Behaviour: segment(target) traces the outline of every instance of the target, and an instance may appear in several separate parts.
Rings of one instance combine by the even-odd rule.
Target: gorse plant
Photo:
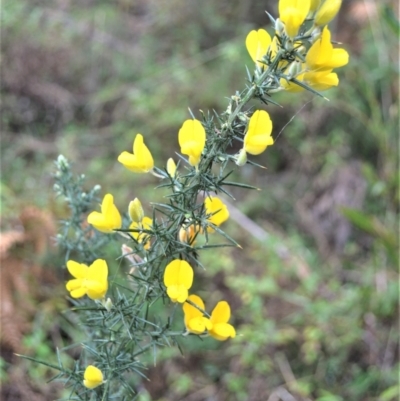
[[[140,355],[153,352],[155,359],[158,347],[177,345],[183,335],[210,336],[221,342],[236,337],[236,329],[231,323],[231,308],[226,300],[220,300],[213,308],[191,290],[198,271],[203,268],[201,254],[202,250],[239,245],[220,227],[229,217],[229,212],[220,195],[231,197],[229,187],[235,186],[250,190],[256,188],[248,184],[231,181],[229,177],[234,169],[247,163],[257,165],[252,159],[273,144],[273,122],[265,110],[244,109],[250,100],[257,99],[267,105],[274,102],[270,96],[279,91],[296,92],[306,90],[321,96],[319,92],[338,85],[338,76],[333,70],[348,63],[348,52],[333,47],[327,25],[338,12],[341,2],[336,0],[314,1],[280,0],[279,5],[279,19],[270,18],[275,30],[273,38],[263,29],[251,31],[244,42],[254,63],[254,72],[249,72],[246,88],[230,97],[227,109],[222,113],[201,113],[201,117],[186,120],[177,133],[181,156],[177,164],[171,157],[164,167],[157,167],[143,135],[139,134],[134,138],[132,154],[124,150],[117,160],[133,173],[152,173],[160,182],[158,187],[168,189],[166,201],[143,206],[138,198],[126,203],[127,213],[122,216],[114,203],[114,196],[108,193],[103,196],[100,209],[93,210],[100,186],[87,193],[82,190],[83,177],[74,180],[68,161],[62,156],[58,157],[55,190],[57,195],[65,197],[71,209],[70,219],[64,222],[58,238],[59,243],[66,251],[66,265],[71,277],[66,286],[87,337],[82,346],[81,356],[72,369],[62,365],[50,365],[60,372],[55,378],[62,380],[71,388],[70,400],[132,400],[137,393],[136,384],[145,374]],[[122,249],[120,263],[127,263],[130,268],[128,276],[109,275],[108,259],[103,251],[117,242]],[[233,155],[230,150],[236,141],[242,144],[239,152]],[[175,317],[177,308],[183,308],[184,321]],[[161,316],[153,311],[161,306],[166,311]]]

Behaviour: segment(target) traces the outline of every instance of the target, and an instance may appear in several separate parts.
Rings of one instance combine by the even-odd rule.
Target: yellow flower
[[[213,328],[209,329],[209,334],[216,339],[220,341],[224,341],[229,337],[233,338],[236,336],[236,332],[233,326],[228,323],[230,316],[230,309],[229,304],[225,301],[220,301],[216,306],[212,312],[210,320]]]
[[[271,38],[267,31],[261,29],[257,30],[259,31],[253,30],[247,35],[246,40],[246,46],[249,53],[254,62],[260,67],[264,67],[264,64],[260,62],[266,54],[271,43]]]
[[[349,60],[349,56],[346,50],[342,49],[334,49],[331,40],[331,35],[329,29],[325,26],[321,36],[311,47],[308,52],[306,58],[306,67],[308,71],[313,71],[318,72],[330,70],[341,67],[347,64]]]
[[[192,166],[196,166],[199,164],[201,155],[205,145],[206,138],[206,134],[204,128],[199,120],[194,119],[192,120],[186,120],[179,131],[178,138],[179,144],[181,148],[181,153],[189,156],[189,162]]]
[[[108,267],[106,261],[101,259],[96,259],[89,268],[87,265],[70,260],[67,263],[67,268],[69,272],[76,279],[69,280],[66,285],[66,289],[69,291],[72,298],[80,298],[86,295],[93,300],[102,299],[106,294],[108,287],[108,283],[107,279],[108,275]]]
[[[144,216],[140,222],[134,221],[133,221],[129,227],[130,229],[137,230],[151,230],[152,228],[153,221],[151,218]],[[144,246],[143,244],[145,250],[149,249],[151,245],[150,240],[150,236],[148,233],[140,232],[131,232],[130,234],[140,243],[141,243],[145,241]]]
[[[188,331],[197,334],[202,334],[205,330],[209,330],[212,328],[212,324],[210,320],[204,316],[203,312],[187,302],[183,303],[184,319],[185,325]],[[200,297],[196,295],[191,295],[187,298],[196,305],[203,310],[205,309],[204,303]]]
[[[185,302],[188,297],[188,291],[191,287],[193,282],[193,269],[185,260],[175,259],[167,265],[164,274],[164,283],[167,288],[167,293],[170,298],[172,302],[177,302],[181,303]]]
[[[327,24],[335,17],[339,10],[341,6],[342,0],[325,0],[321,7],[319,9],[315,17],[315,24],[321,26],[323,26]]]
[[[173,159],[171,158],[169,158],[167,162],[167,171],[169,175],[173,178],[175,177],[176,169],[177,168],[175,163]]]
[[[205,208],[205,212],[208,216],[207,218],[208,222],[216,226],[219,226],[229,218],[229,212],[226,206],[219,198],[215,197],[207,197],[204,202]],[[211,227],[207,227],[207,231],[211,233],[215,230]]]
[[[274,142],[271,136],[272,128],[272,122],[269,115],[266,111],[262,110],[255,111],[250,119],[247,132],[244,138],[244,151],[253,155],[259,155],[265,150],[267,146],[272,145]]]
[[[104,383],[103,375],[100,369],[92,365],[89,365],[86,369],[84,373],[84,378],[83,382],[84,386],[88,388],[89,389],[93,389]]]
[[[140,200],[136,197],[134,200],[130,202],[128,209],[128,212],[130,217],[133,222],[137,222],[137,223],[141,222],[144,217],[144,213]]]
[[[137,134],[134,141],[133,146],[133,154],[125,151],[120,154],[117,160],[122,164],[128,169],[136,173],[146,173],[152,170],[154,166],[154,161],[152,156],[148,148],[144,143],[143,137],[141,134]]]
[[[122,222],[121,215],[116,207],[113,202],[113,196],[110,194],[106,194],[103,199],[101,206],[101,212],[97,212],[95,211],[90,213],[87,219],[88,223],[94,226],[98,230],[105,233],[112,233],[113,230],[121,228]]]
[[[179,236],[179,240],[184,243],[186,243],[190,245],[194,245],[197,235],[202,232],[201,228],[199,225],[193,224],[188,224],[190,225],[185,224],[180,228],[178,236]]]
[[[289,37],[293,39],[298,33],[300,27],[303,23],[310,9],[310,0],[279,0],[279,11],[280,19],[285,25],[286,32]]]
[[[311,71],[306,73],[302,73],[296,77],[297,80],[303,82],[315,90],[319,91],[323,91],[338,85],[339,81],[337,74],[332,72],[330,69],[326,71],[317,72],[315,71]],[[290,81],[286,81],[285,79],[281,79],[280,83],[284,89],[290,92],[299,92],[305,89],[295,83]]]

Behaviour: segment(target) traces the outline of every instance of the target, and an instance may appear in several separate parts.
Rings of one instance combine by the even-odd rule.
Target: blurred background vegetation
[[[207,268],[197,287],[213,294],[208,306],[224,298],[231,303],[238,338],[224,343],[188,338],[181,342],[184,356],[176,349],[160,350],[156,367],[149,359],[148,380],[137,384],[141,400],[336,401],[397,400],[399,396],[398,247],[399,191],[398,184],[398,3],[388,1],[348,0],[331,26],[334,36],[351,54],[350,64],[339,71],[340,86],[325,93],[330,102],[305,94],[279,94],[275,98],[283,107],[267,107],[274,124],[275,145],[256,160],[268,170],[246,166],[235,173],[238,179],[260,187],[263,192],[233,191],[237,201],[230,206],[231,218],[225,228],[245,249],[226,249],[216,257],[212,252],[201,255]],[[154,191],[155,177],[133,175],[115,161],[120,152],[130,150],[135,133],[143,133],[159,167],[178,150],[177,131],[191,110],[226,110],[227,98],[245,86],[245,65],[254,68],[243,43],[250,29],[266,28],[272,33],[265,10],[277,16],[277,1],[205,0],[96,0],[4,0],[2,7],[2,65],[1,244],[1,400],[50,400],[70,394],[57,383],[45,383],[55,372],[17,358],[14,353],[27,354],[45,361],[57,361],[56,349],[84,340],[72,316],[65,313],[69,306],[65,290],[64,256],[53,247],[58,220],[67,216],[66,206],[52,195],[53,160],[61,153],[73,162],[76,174],[86,173],[88,188],[98,183],[114,196],[121,211],[137,195],[144,205],[161,195]],[[61,354],[66,365],[78,357],[77,351],[67,350]]]

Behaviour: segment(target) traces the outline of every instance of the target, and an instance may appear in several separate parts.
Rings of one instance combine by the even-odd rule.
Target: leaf
[[[378,399],[380,401],[392,401],[397,400],[399,399],[400,391],[400,386],[399,388],[398,384],[387,389],[381,393]]]

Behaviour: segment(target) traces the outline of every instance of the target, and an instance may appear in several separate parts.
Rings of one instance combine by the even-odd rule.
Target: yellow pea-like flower
[[[200,121],[194,119],[192,120],[186,120],[179,131],[178,138],[179,144],[181,148],[181,153],[189,157],[189,163],[193,166],[197,166],[200,161],[201,155],[205,146],[206,136],[205,130]]]
[[[102,374],[101,370],[96,367],[92,365],[89,365],[85,370],[83,383],[85,387],[89,389],[93,389],[104,383],[103,372]]]
[[[246,40],[246,47],[251,57],[256,64],[260,67],[265,66],[260,61],[266,54],[271,44],[271,38],[267,31],[261,29],[257,30],[259,31],[253,30],[247,35]]]
[[[120,154],[117,160],[122,164],[128,169],[136,173],[146,173],[152,170],[154,166],[154,161],[150,151],[144,143],[143,135],[137,134],[134,141],[133,146],[133,154],[125,151]]]
[[[315,24],[321,26],[327,25],[336,15],[338,12],[341,6],[342,0],[325,0],[321,7],[319,9],[315,17]]]
[[[266,111],[262,110],[255,111],[250,119],[247,132],[244,138],[244,151],[253,155],[258,155],[262,153],[266,148],[274,143],[273,139],[271,135],[272,129],[272,122],[269,115]]]
[[[212,326],[209,330],[209,335],[220,341],[226,341],[229,337],[233,338],[236,336],[236,332],[233,326],[228,323],[231,313],[229,305],[226,301],[220,301],[216,306],[212,312],[210,319]]]
[[[215,226],[219,226],[229,218],[229,212],[226,206],[219,198],[215,197],[207,197],[204,202],[205,210],[206,215],[208,215],[207,220]],[[207,227],[207,231],[211,233],[215,230],[211,227]]]
[[[164,274],[164,283],[167,289],[167,294],[172,302],[177,302],[181,303],[185,302],[188,297],[188,291],[191,287],[193,282],[193,270],[189,263],[183,260],[175,259],[167,265]]]
[[[317,72],[326,71],[341,67],[347,64],[349,60],[349,55],[345,49],[334,49],[331,40],[331,34],[327,26],[324,27],[320,38],[310,48],[306,56],[306,69],[309,71],[313,71]]]
[[[183,305],[184,318],[184,322],[186,327],[188,331],[196,334],[200,334],[207,330],[211,330],[212,326],[210,319],[206,318],[202,312],[194,306],[186,302]],[[205,306],[203,300],[199,296],[195,295],[191,295],[187,298],[201,309],[205,311]]]
[[[108,267],[106,261],[101,259],[98,259],[89,266],[70,260],[67,263],[67,268],[69,272],[74,278],[74,279],[68,281],[65,288],[69,291],[72,298],[80,298],[85,295],[94,300],[100,299],[104,298],[108,288]]]
[[[105,233],[112,233],[115,229],[119,229],[122,225],[122,221],[121,216],[118,210],[113,201],[113,196],[110,194],[106,194],[103,199],[101,206],[101,212],[93,211],[88,215],[87,222],[92,225],[98,230]]]
[[[300,27],[303,23],[310,9],[311,4],[310,0],[279,0],[279,11],[280,19],[285,25],[285,29],[288,36],[293,39],[298,33]]]

